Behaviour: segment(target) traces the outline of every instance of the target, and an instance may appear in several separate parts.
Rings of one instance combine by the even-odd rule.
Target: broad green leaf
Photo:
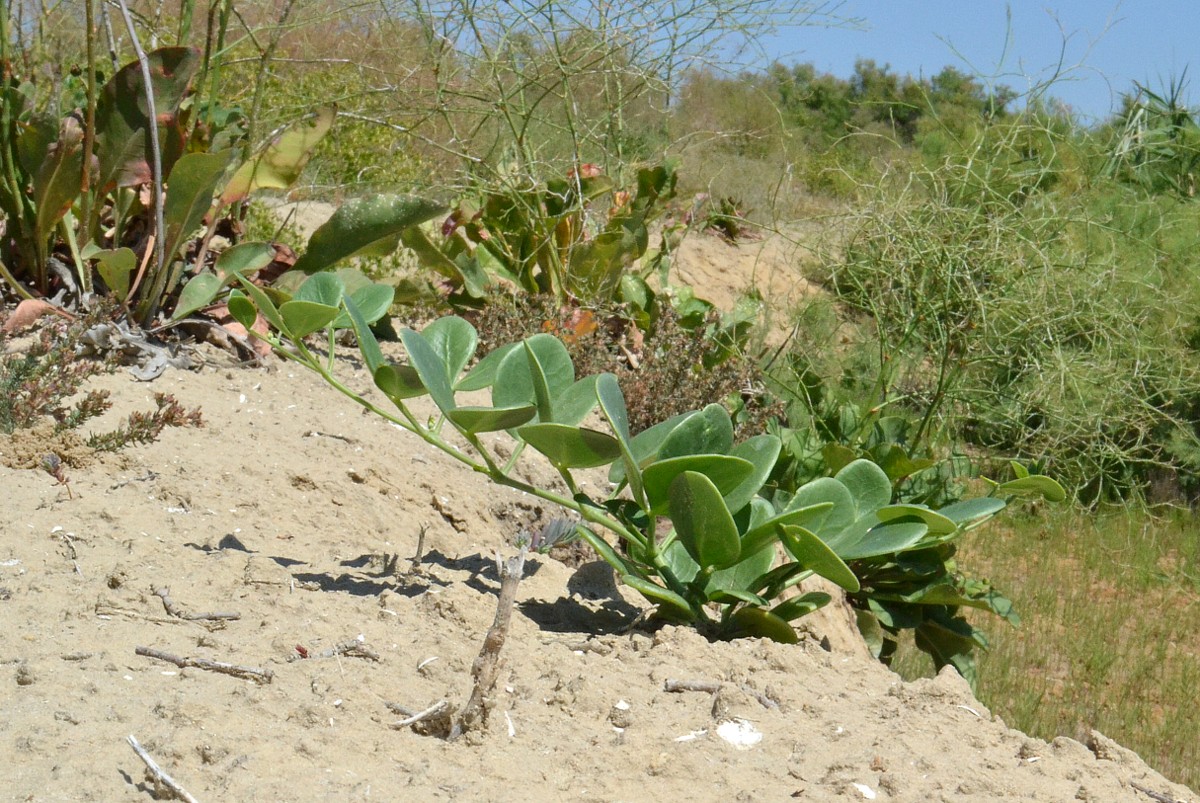
[[[369,324],[361,314],[352,297],[345,297],[342,301],[342,305],[350,316],[360,352],[368,369],[373,374],[383,365],[387,364],[374,333],[370,329]]]
[[[710,586],[706,596],[709,602],[721,604],[730,604],[747,603],[764,607],[770,603],[763,598],[748,591],[730,588],[714,587]]]
[[[539,402],[530,364],[531,354],[540,369],[549,398],[553,399],[575,383],[574,369],[570,356],[565,347],[557,338],[548,334],[538,334],[524,340],[522,346],[506,354],[499,367],[492,388],[492,401],[496,407],[511,406]]]
[[[807,526],[818,534],[824,536],[836,534],[854,522],[856,516],[854,500],[849,491],[843,484],[832,478],[824,477],[812,481],[800,487],[789,502],[785,511],[790,511],[827,503],[831,505],[824,520],[814,522]]]
[[[176,308],[171,318],[172,321],[177,321],[197,310],[210,304],[220,291],[224,283],[221,278],[212,273],[202,272],[191,278],[183,288],[179,296]]]
[[[787,621],[761,608],[746,607],[738,610],[730,618],[726,634],[729,638],[756,637],[767,638],[780,643],[797,643],[799,638],[794,629]]]
[[[290,333],[286,326],[275,305],[264,291],[242,276],[238,275],[237,279],[246,295],[252,300],[254,305],[265,320],[281,334],[285,337],[290,337]],[[249,330],[249,326],[239,319]]]
[[[884,632],[877,617],[872,612],[856,608],[855,613],[857,626],[873,657],[877,659],[881,656],[884,648]]]
[[[443,413],[447,412],[455,408],[454,393],[451,386],[447,366],[440,356],[420,333],[407,327],[400,330],[400,338],[409,356],[411,363],[434,402]],[[518,405],[495,405],[499,406],[520,406]]]
[[[743,544],[738,562],[732,566],[715,572],[711,575],[706,585],[706,591],[710,593],[717,590],[753,592],[761,588],[761,580],[771,569],[776,553],[772,544],[753,553],[746,552]]]
[[[930,535],[944,535],[956,532],[959,527],[955,521],[925,506],[919,505],[898,504],[887,505],[877,510],[876,514],[880,521],[887,522],[909,518],[918,518],[928,526]]]
[[[190,153],[180,158],[172,170],[164,201],[165,251],[168,262],[177,257],[182,246],[202,224],[205,216],[212,207],[215,190],[229,162],[230,153]]]
[[[644,467],[655,458],[662,443],[674,428],[695,413],[689,412],[676,415],[633,436],[630,440],[630,451],[639,466]],[[620,483],[624,478],[624,467],[620,464],[615,464],[610,472],[609,478],[612,483]]]
[[[823,502],[806,507],[788,511],[777,516],[771,517],[753,526],[742,536],[743,550],[747,554],[769,544],[773,544],[779,537],[778,526],[785,525],[803,527],[811,527],[824,520],[833,506],[831,502]]]
[[[235,274],[246,275],[262,269],[271,263],[275,257],[275,250],[269,243],[255,242],[245,242],[227,248],[218,256],[214,266],[214,273],[226,282]]]
[[[684,471],[673,480],[669,489],[669,512],[680,541],[691,556],[702,568],[726,568],[736,563],[740,555],[741,545],[736,526],[719,489],[707,475],[692,471]]]
[[[382,392],[395,402],[426,395],[428,392],[415,369],[411,365],[397,364],[385,364],[380,366],[373,372],[373,378],[376,385]]]
[[[35,235],[40,243],[45,243],[56,226],[81,194],[83,129],[76,118],[68,116],[62,122],[55,146],[45,156],[33,178],[33,198],[35,209]]]
[[[462,430],[474,434],[512,429],[528,422],[536,415],[536,408],[531,405],[509,408],[459,407],[447,412],[447,417]]]
[[[929,530],[924,523],[914,522],[907,522],[888,524],[879,524],[873,512],[865,515],[853,524],[834,537],[823,539],[842,560],[854,560],[900,552],[918,543]]]
[[[1000,493],[1029,496],[1040,496],[1050,502],[1060,502],[1066,499],[1066,492],[1060,484],[1051,478],[1043,475],[1031,475],[1000,484],[998,489]]]
[[[694,621],[695,615],[686,600],[674,592],[650,581],[632,574],[625,574],[621,578],[623,582],[640,593],[653,603],[659,605],[659,615],[669,619],[686,622]]]
[[[1016,478],[1021,479],[1028,478],[1030,475],[1029,470],[1017,461],[1010,461],[1010,466]]]
[[[534,396],[535,403],[538,410],[538,418],[544,422],[550,422],[554,420],[553,409],[551,403],[551,398],[546,376],[536,354],[526,340],[523,344]]]
[[[975,526],[990,518],[1006,507],[1006,502],[1002,499],[991,497],[982,497],[954,503],[939,509],[938,513],[954,522],[965,529]]]
[[[345,293],[344,285],[335,275],[328,273],[310,275],[300,286],[292,298],[296,301],[306,301],[338,308]]]
[[[129,293],[132,275],[137,267],[137,261],[135,253],[129,248],[122,247],[114,250],[103,250],[95,252],[92,256],[97,262],[96,269],[116,299],[123,300]]]
[[[560,393],[553,401],[553,409],[554,421],[565,424],[576,425],[583,421],[598,404],[596,388],[598,379],[597,374],[583,378],[577,381]]]
[[[455,316],[445,316],[431,323],[422,330],[422,335],[446,367],[450,381],[456,379],[474,355],[478,344],[478,337],[475,328],[465,319]]]
[[[722,494],[732,491],[753,473],[754,467],[746,460],[726,455],[693,455],[655,461],[642,472],[642,476],[648,504],[654,513],[664,514],[668,507],[671,485],[677,476],[686,471],[701,473],[708,477]]]
[[[733,428],[728,412],[719,404],[713,403],[691,414],[669,432],[656,453],[660,459],[664,459],[687,455],[704,454],[729,454],[733,444]]]
[[[623,476],[628,482],[633,499],[640,506],[645,506],[645,493],[640,470],[632,450],[626,405],[618,380],[613,373],[603,373],[597,377],[595,387],[597,399],[603,413],[616,436],[620,447],[622,460],[614,465],[610,475],[619,467],[623,470]]]
[[[607,434],[589,429],[549,422],[524,425],[516,431],[520,438],[547,457],[555,465],[561,468],[585,468],[607,465],[620,456],[620,446],[617,440]]]
[[[876,510],[888,504],[891,500],[892,488],[891,483],[886,474],[880,467],[868,460],[856,460],[837,473],[834,478],[846,486],[855,502],[856,510],[859,515]]]
[[[291,300],[283,304],[279,309],[280,314],[293,338],[300,339],[329,325],[339,315],[339,309],[333,306],[305,300]]]
[[[370,325],[374,325],[388,313],[395,299],[395,289],[390,285],[383,283],[371,283],[365,286],[355,289],[350,294],[364,318]],[[350,328],[351,322],[342,315],[334,323],[334,329]]]
[[[781,442],[778,437],[768,434],[763,434],[748,439],[734,448],[731,452],[732,456],[744,458],[754,466],[754,473],[748,477],[744,483],[726,495],[725,501],[729,509],[735,513],[747,505],[759,492],[770,475],[777,461],[781,448]]]
[[[833,598],[825,592],[810,592],[799,596],[791,598],[774,607],[770,612],[781,619],[789,622],[814,612],[828,604]]]
[[[130,187],[148,183],[152,178],[150,165],[151,151],[148,133],[150,123],[145,102],[146,92],[140,63],[133,61],[120,69],[102,89],[97,100],[96,117],[96,154],[100,175],[96,188],[102,195],[118,187]],[[174,162],[182,152],[184,144],[178,113],[180,104],[200,63],[200,52],[194,48],[170,47],[156,50],[148,55],[162,150],[164,175],[171,175]]]
[[[828,545],[809,530],[798,526],[779,526],[780,538],[785,547],[798,563],[817,574],[833,582],[847,591],[853,593],[860,590],[859,580],[839,556]]]
[[[455,385],[455,389],[459,391],[469,391],[480,390],[494,384],[498,370],[504,358],[521,344],[517,343],[510,343],[493,350],[486,355],[464,376]]]
[[[317,144],[331,128],[336,114],[336,105],[319,107],[314,113],[294,123],[273,139],[264,150],[239,167],[226,186],[221,196],[222,205],[243,200],[256,190],[262,188],[287,189],[298,179]]]
[[[228,300],[228,306],[231,316],[246,329],[248,333],[253,333],[253,326],[257,319],[258,312],[254,305],[246,295],[239,290],[232,290]]]
[[[426,221],[445,211],[445,207],[437,202],[411,196],[395,195],[375,195],[345,203],[310,238],[307,249],[295,265],[295,269],[311,273],[327,269],[344,259],[369,250],[395,249],[401,230]]]

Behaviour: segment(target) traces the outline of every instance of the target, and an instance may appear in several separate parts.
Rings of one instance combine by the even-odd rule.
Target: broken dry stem
[[[472,667],[474,684],[471,695],[458,720],[453,724],[448,740],[454,740],[486,719],[486,700],[494,687],[499,673],[500,654],[507,636],[518,587],[522,577],[527,548],[522,547],[518,555],[502,563],[497,556],[497,567],[501,582],[495,619],[484,640],[481,650]]]
[[[156,649],[138,646],[135,650],[136,654],[168,662],[182,668],[196,668],[235,676],[253,680],[262,683],[270,683],[273,677],[273,671],[243,666],[201,658],[179,657]]]
[[[163,770],[141,745],[133,735],[128,735],[127,741],[138,756],[146,766],[154,778],[156,785],[160,785],[170,790],[174,796],[188,803],[198,803],[198,801],[167,773]]]
[[[376,662],[382,661],[380,656],[357,638],[351,638],[321,652],[314,655],[293,655],[288,658],[288,662],[299,660],[318,658],[329,658],[339,656],[359,657]]]
[[[170,596],[169,588],[164,587],[153,588],[153,593],[161,598],[166,612],[171,616],[188,621],[216,621],[237,620],[241,618],[240,613],[230,612],[188,613],[180,609]]]

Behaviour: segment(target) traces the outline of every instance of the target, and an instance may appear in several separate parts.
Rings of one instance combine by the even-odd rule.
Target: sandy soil
[[[444,800],[601,801],[688,800],[1105,801],[1198,800],[1194,792],[1165,780],[1136,756],[1095,733],[1090,747],[1063,737],[1048,744],[1011,729],[984,708],[955,674],[909,684],[852,649],[825,650],[817,634],[791,647],[756,640],[711,644],[686,629],[626,630],[643,606],[599,563],[573,567],[546,556],[530,556],[486,727],[450,744],[402,726],[390,703],[419,711],[442,699],[461,706],[471,690],[471,666],[497,607],[495,555],[522,528],[550,513],[519,494],[498,490],[409,435],[365,414],[303,370],[274,362],[267,370],[235,368],[218,352],[206,351],[207,367],[140,385],[122,372],[95,382],[115,393],[115,415],[149,407],[151,392],[163,389],[204,410],[206,428],[169,431],[155,444],[69,468],[70,493],[41,470],[0,467],[5,502],[0,537],[0,748],[5,770],[0,800],[152,800],[155,788],[125,738],[131,735],[199,801]],[[135,653],[138,647],[257,668],[271,674],[268,683],[174,664]],[[237,613],[233,620],[186,620],[170,615],[156,591],[166,587],[178,613]],[[720,692],[666,692],[668,679],[720,682]],[[0,460],[15,462],[30,446],[0,438]],[[725,739],[732,733],[755,733],[761,740],[740,746]],[[421,529],[426,528],[422,560],[413,562]],[[348,366],[354,385],[365,386],[367,377]],[[532,463],[525,470],[544,479],[546,468]]]

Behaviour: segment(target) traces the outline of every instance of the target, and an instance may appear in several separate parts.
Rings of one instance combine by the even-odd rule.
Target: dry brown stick
[[[423,721],[437,716],[447,709],[449,702],[443,699],[434,704],[425,710],[409,715],[404,719],[391,724],[391,728],[396,729],[400,729],[411,726]],[[388,704],[390,709],[395,710],[403,707]]]
[[[188,613],[181,610],[170,596],[169,588],[165,587],[153,588],[153,593],[161,598],[167,613],[174,617],[189,621],[236,620],[240,619],[240,613],[232,612]]]
[[[501,582],[495,618],[485,637],[481,650],[472,667],[472,674],[475,681],[470,698],[451,729],[448,739],[453,741],[486,717],[485,707],[486,699],[494,687],[499,673],[499,656],[507,636],[518,587],[522,578],[526,552],[524,545],[518,555],[502,563],[497,555],[497,567]]]
[[[717,681],[667,679],[664,683],[664,691],[676,693],[687,692],[701,692],[714,694],[722,688],[722,683]]]
[[[1139,784],[1131,781],[1130,784],[1132,788],[1145,794],[1159,803],[1180,803],[1182,802],[1168,795],[1154,791]]]
[[[259,682],[270,683],[273,677],[273,671],[236,665],[207,659],[176,656],[159,650],[138,646],[135,650],[136,654],[165,661],[181,668],[195,668],[222,673],[254,680]]]
[[[147,767],[154,777],[156,784],[160,783],[168,789],[177,797],[187,803],[199,803],[196,799],[158,765],[150,755],[144,749],[133,735],[128,735],[127,741],[134,751]]]

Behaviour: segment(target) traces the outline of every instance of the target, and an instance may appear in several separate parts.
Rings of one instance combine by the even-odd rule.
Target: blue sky
[[[1086,123],[1102,119],[1119,106],[1119,95],[1130,90],[1135,80],[1157,90],[1190,65],[1187,99],[1194,102],[1200,82],[1200,2],[1193,0],[1058,0],[999,2],[995,0],[846,0],[838,10],[839,15],[863,19],[862,30],[805,27],[791,30],[764,44],[770,54],[786,62],[811,62],[822,71],[845,77],[851,75],[856,57],[871,58],[901,74],[931,75],[950,64],[1023,92],[1053,76],[1061,56],[1064,72],[1048,93],[1068,104]]]

